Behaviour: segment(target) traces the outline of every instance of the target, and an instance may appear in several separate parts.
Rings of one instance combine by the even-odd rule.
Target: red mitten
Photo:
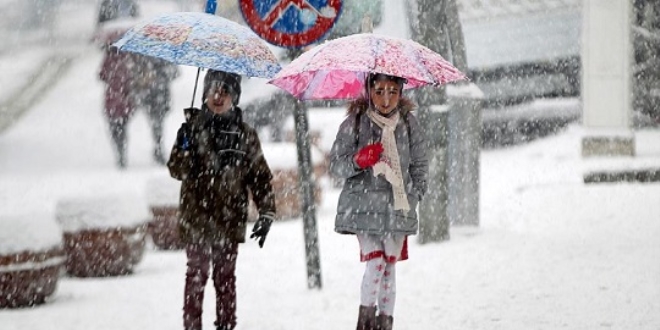
[[[371,144],[367,145],[358,151],[354,157],[355,163],[362,169],[375,165],[380,159],[380,157],[384,149],[381,143]]]

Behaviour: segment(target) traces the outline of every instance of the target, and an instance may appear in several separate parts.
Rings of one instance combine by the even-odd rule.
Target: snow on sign
[[[274,45],[290,48],[295,48],[308,45],[322,38],[333,26],[341,13],[342,5],[342,0],[240,0],[240,10],[246,22],[261,38]]]

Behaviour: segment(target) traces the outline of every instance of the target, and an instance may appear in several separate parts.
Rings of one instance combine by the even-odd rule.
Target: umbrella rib
[[[309,66],[320,51],[321,50],[326,47],[327,43],[326,45],[325,43],[320,45],[309,50],[307,51],[309,52],[313,52],[308,55],[310,57],[309,59],[301,69],[302,72],[306,72]]]
[[[440,83],[433,77],[433,75],[427,67],[427,66],[423,65],[422,58],[419,54],[419,52],[415,51],[415,48],[411,47],[405,47],[404,49],[416,59],[415,63],[418,68],[420,68],[426,73],[427,79],[430,77],[430,82],[434,85],[436,85]]]
[[[378,52],[377,54],[376,48],[380,46],[379,43],[379,39],[373,38],[368,38],[371,40],[368,42],[372,43],[371,47],[370,48],[372,53],[373,63],[371,66],[371,71],[375,73],[377,61]],[[375,44],[375,45],[373,44],[374,42]]]

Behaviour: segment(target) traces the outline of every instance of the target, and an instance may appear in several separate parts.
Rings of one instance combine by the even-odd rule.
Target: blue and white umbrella
[[[128,51],[164,59],[178,65],[184,65],[230,72],[250,77],[271,78],[282,69],[276,57],[264,42],[250,29],[227,19],[207,13],[191,12],[178,12],[161,15],[149,20],[137,24],[124,34],[122,38],[112,45],[122,51]]]

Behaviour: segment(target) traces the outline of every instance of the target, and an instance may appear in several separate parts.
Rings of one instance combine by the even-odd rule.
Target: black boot
[[[377,325],[376,329],[379,330],[392,330],[393,326],[393,316],[391,316],[380,314],[377,318]]]
[[[374,306],[369,307],[360,305],[359,310],[357,326],[357,330],[374,330],[376,327],[376,307]]]

